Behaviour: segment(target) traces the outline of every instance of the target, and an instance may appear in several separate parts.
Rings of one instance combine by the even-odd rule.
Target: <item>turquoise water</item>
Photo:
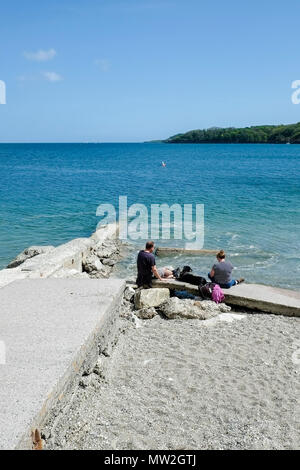
[[[80,236],[88,236],[94,231],[98,221],[96,214],[97,206],[102,203],[113,203],[117,208],[119,195],[128,195],[128,204],[141,203],[148,205],[155,203],[182,204],[199,203],[205,204],[205,248],[224,248],[230,255],[238,276],[243,275],[250,281],[299,289],[300,285],[300,146],[274,145],[229,145],[115,144],[0,144],[0,267],[4,267],[18,253],[28,246],[34,244],[59,244]],[[210,258],[193,258],[181,257],[175,260],[164,260],[165,264],[180,264],[186,261],[202,274],[206,272],[214,260]],[[164,170],[159,163],[164,159],[168,167]]]

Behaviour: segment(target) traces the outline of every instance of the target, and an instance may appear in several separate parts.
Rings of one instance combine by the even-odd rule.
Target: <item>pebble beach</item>
[[[62,417],[64,426],[57,425],[55,437],[52,441],[52,449],[166,449],[170,450],[191,449],[300,449],[299,376],[300,372],[299,349],[299,319],[266,314],[254,314],[242,312],[232,312],[207,320],[195,320],[183,319],[167,320],[159,315],[150,320],[121,318],[119,332],[115,346],[109,356],[104,358],[105,368],[100,374],[93,373],[86,382],[77,388],[69,408]]]

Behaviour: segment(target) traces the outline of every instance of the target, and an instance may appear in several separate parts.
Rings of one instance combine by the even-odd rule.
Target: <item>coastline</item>
[[[80,449],[176,449],[180,448],[223,449],[261,449],[274,448],[287,449],[300,447],[297,431],[297,420],[293,418],[296,407],[298,362],[292,358],[297,354],[299,319],[248,310],[236,306],[233,311],[227,304],[217,305],[210,301],[180,300],[170,295],[175,286],[169,283],[154,285],[153,289],[138,291],[130,282],[125,290],[125,280],[108,278],[121,258],[121,248],[116,239],[117,225],[102,226],[90,238],[74,240],[28,259],[18,266],[4,271],[6,282],[0,270],[0,293],[5,310],[1,317],[3,337],[8,342],[11,357],[17,362],[14,373],[19,370],[19,360],[25,361],[25,376],[18,373],[14,379],[22,409],[18,416],[20,423],[15,440],[6,441],[7,429],[3,429],[2,446],[11,448]],[[16,413],[19,405],[10,399],[6,406],[8,415]],[[44,337],[39,355],[33,355],[31,348],[35,349]],[[0,391],[6,398],[8,382],[3,381]],[[32,402],[32,383],[36,391],[36,402]],[[16,340],[15,327],[23,340]],[[165,429],[164,436],[160,436],[161,427]],[[28,355],[31,367],[26,367]],[[48,369],[52,371],[49,384]],[[31,347],[23,348],[23,341]]]
[[[209,144],[201,146],[176,146],[134,144],[66,145],[25,145],[0,146],[0,170],[2,174],[0,219],[3,223],[0,235],[0,262],[3,269],[18,252],[33,244],[58,246],[78,237],[89,237],[99,221],[96,214],[98,202],[112,203],[117,207],[119,195],[127,195],[129,204],[139,202],[149,207],[149,203],[188,203],[205,205],[205,247],[223,247],[228,254],[234,256],[233,263],[239,271],[237,276],[246,278],[251,282],[296,289],[300,287],[300,272],[297,258],[295,275],[285,276],[295,268],[294,251],[299,251],[299,239],[295,222],[299,215],[299,199],[298,182],[299,178],[298,151],[294,146],[256,145],[244,145],[226,146]],[[205,260],[198,262],[196,258],[186,262],[203,275],[207,274],[209,267]],[[226,181],[223,198],[218,198],[218,192],[214,190],[217,170],[219,180]],[[162,170],[160,162],[165,159],[168,167]],[[15,190],[6,191],[10,180]],[[144,191],[140,192],[141,174],[143,179]]]

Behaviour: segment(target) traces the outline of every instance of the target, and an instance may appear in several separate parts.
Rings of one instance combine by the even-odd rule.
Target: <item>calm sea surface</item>
[[[25,248],[34,244],[60,244],[73,238],[88,236],[94,231],[99,219],[96,215],[97,206],[102,203],[113,203],[117,208],[119,195],[128,196],[128,205],[135,203],[151,204],[156,203],[205,204],[205,248],[224,248],[237,268],[236,275],[246,277],[248,281],[300,289],[300,146],[286,145],[226,145],[118,144],[0,144],[0,269]],[[200,273],[206,274],[214,259],[210,257],[179,257],[159,261],[158,264],[171,264],[175,266],[188,263]],[[134,252],[123,267],[123,272],[133,273]],[[161,160],[167,161],[167,168],[161,168]]]

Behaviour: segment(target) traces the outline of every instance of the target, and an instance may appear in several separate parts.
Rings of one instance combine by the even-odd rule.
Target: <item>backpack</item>
[[[198,291],[199,289],[199,294],[202,298],[203,299],[208,300],[212,300],[216,303],[222,303],[225,298],[223,292],[218,284],[211,282],[209,282],[203,286],[199,286]]]
[[[212,300],[216,303],[218,304],[223,302],[225,299],[224,293],[223,292],[221,288],[218,284],[216,284],[213,290],[212,295]]]
[[[202,286],[199,285],[198,289],[200,297],[202,297],[202,299],[208,300],[212,300],[212,295],[214,288],[216,285],[215,283],[209,282]]]

